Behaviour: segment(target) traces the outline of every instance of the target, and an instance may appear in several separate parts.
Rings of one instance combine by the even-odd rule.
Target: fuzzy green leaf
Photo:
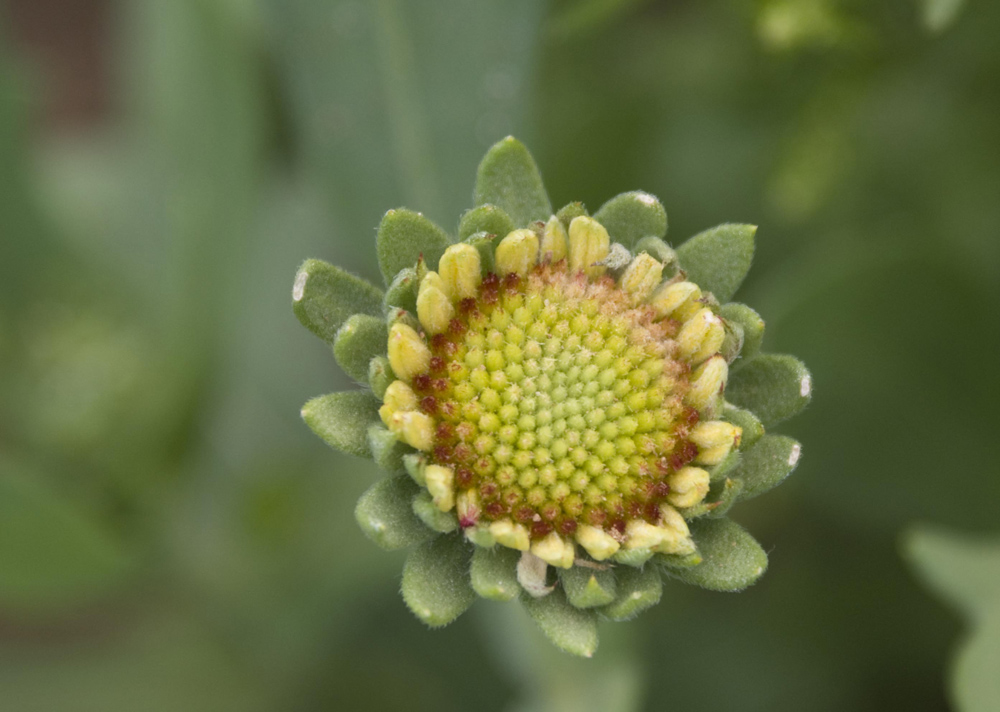
[[[337,332],[348,318],[354,314],[361,313],[377,316],[381,316],[383,294],[376,286],[333,265],[317,259],[309,259],[304,262],[296,276],[293,287],[293,309],[300,322],[323,340],[333,344]]]
[[[473,554],[470,576],[473,589],[480,597],[502,601],[509,601],[516,597],[522,589],[517,581],[516,567],[521,552],[504,546],[496,546],[491,548],[477,547]]]
[[[570,224],[574,218],[581,216],[590,216],[583,202],[572,202],[559,209],[556,216],[568,231]]]
[[[752,411],[767,428],[799,413],[811,399],[812,385],[811,376],[802,362],[789,355],[761,354],[731,375],[725,391],[727,400],[738,406]]]
[[[386,310],[393,308],[400,308],[412,312],[416,312],[416,299],[418,282],[415,267],[408,267],[399,271],[388,286],[385,294],[384,303]]]
[[[617,590],[615,571],[611,569],[601,570],[592,569],[578,565],[558,572],[569,603],[577,608],[590,608],[609,604],[616,598]]]
[[[596,613],[591,610],[580,610],[569,603],[562,590],[557,588],[550,594],[541,598],[522,596],[522,604],[530,616],[550,641],[559,648],[571,654],[583,657],[592,657],[598,645],[597,620]]]
[[[418,618],[431,627],[440,627],[452,622],[466,610],[475,601],[475,594],[469,582],[470,545],[466,543],[460,534],[440,535],[411,552],[405,562],[402,579],[402,596],[407,606]]]
[[[525,146],[514,137],[507,137],[492,146],[479,164],[474,196],[475,205],[493,204],[506,212],[516,227],[525,227],[534,221],[547,220],[552,212],[551,205],[535,161]]]
[[[743,338],[739,358],[732,366],[736,368],[752,360],[759,350],[763,339],[765,326],[763,319],[752,308],[740,303],[729,303],[722,306],[720,310],[721,316],[726,320],[741,327]]]
[[[715,506],[708,512],[708,516],[715,518],[720,518],[726,516],[731,508],[740,499],[740,494],[744,488],[744,483],[738,479],[726,478],[724,482],[714,483],[706,499]]]
[[[451,242],[446,232],[420,213],[405,209],[397,209],[386,212],[378,228],[376,250],[380,269],[387,284],[391,284],[400,270],[416,265],[418,258],[422,255],[427,263],[436,267],[439,259]]]
[[[649,236],[640,238],[635,244],[632,251],[636,255],[644,252],[657,259],[664,265],[663,276],[667,279],[676,273],[678,260],[676,252],[661,239],[657,237]]]
[[[767,435],[753,446],[742,453],[742,460],[739,466],[731,475],[744,483],[740,496],[741,500],[750,499],[766,492],[780,484],[795,468],[800,460],[801,448],[798,442],[789,437],[778,435]]]
[[[483,204],[466,211],[460,220],[458,234],[460,240],[466,240],[475,233],[483,232],[502,238],[515,229],[514,223],[506,212],[495,205],[489,204]]]
[[[666,235],[668,222],[665,208],[656,197],[642,191],[633,191],[620,194],[612,198],[602,205],[593,217],[606,228],[612,240],[619,242],[630,248],[641,238],[649,236],[662,239]]]
[[[412,508],[417,517],[429,528],[436,532],[447,533],[455,531],[458,527],[458,521],[454,512],[443,512],[435,505],[429,492],[422,489],[412,502]]]
[[[484,276],[488,273],[494,271],[495,259],[495,248],[497,241],[501,238],[491,233],[481,231],[472,234],[464,241],[477,249],[480,257],[481,271]]]
[[[739,525],[728,519],[702,519],[691,523],[691,531],[703,560],[699,565],[685,569],[668,569],[669,574],[687,583],[718,591],[739,591],[754,583],[767,569],[767,556],[756,540]]]
[[[732,364],[739,356],[743,348],[744,334],[742,325],[733,321],[723,320],[725,335],[724,340],[719,349],[719,353],[724,357],[727,363]]]
[[[724,404],[721,415],[724,420],[738,426],[743,430],[739,448],[741,451],[752,447],[764,434],[765,430],[763,425],[757,417],[751,412],[728,403]]]
[[[996,675],[1000,667],[1000,599],[977,622],[974,630],[956,656],[953,667],[951,686],[953,702],[956,710],[963,712],[994,712],[1000,708],[1000,676]]]
[[[368,382],[375,397],[381,401],[388,386],[395,380],[395,376],[386,356],[377,356],[370,361],[368,369]]]
[[[959,535],[928,528],[920,527],[909,532],[903,541],[903,552],[915,567],[928,587],[970,617],[975,617],[991,607],[1000,606],[1000,538],[994,536],[990,538]]]
[[[722,481],[735,469],[736,469],[741,461],[741,453],[738,451],[731,451],[719,464],[709,467],[710,477],[710,481],[715,482]]]
[[[370,451],[375,462],[383,470],[390,473],[403,473],[405,469],[403,459],[406,455],[414,452],[413,448],[402,442],[379,422],[371,425],[368,430],[368,439]]]
[[[723,224],[694,236],[678,247],[677,252],[681,266],[686,272],[689,279],[697,284],[704,290],[712,292],[720,302],[729,301],[742,283],[750,267],[754,251],[754,238],[757,226],[738,224]]]
[[[413,512],[411,503],[421,489],[406,476],[397,476],[380,480],[370,487],[359,499],[355,509],[355,518],[366,536],[382,549],[393,550],[410,547],[422,543],[435,535]]]
[[[346,453],[363,457],[371,457],[368,441],[368,427],[379,420],[378,415],[379,402],[370,393],[363,391],[352,391],[329,394],[312,399],[303,406],[301,415],[306,424],[319,436],[332,447]]]
[[[648,548],[641,548],[631,549],[621,548],[610,559],[616,563],[633,567],[641,567],[652,557],[654,552]]]
[[[599,611],[601,615],[615,621],[622,621],[632,619],[641,612],[657,604],[662,596],[662,577],[656,566],[647,566],[641,569],[631,568],[617,568],[617,594],[614,601]]]
[[[374,356],[386,354],[387,349],[387,329],[385,319],[364,314],[355,314],[348,319],[337,332],[333,348],[335,359],[347,375],[359,382],[368,383],[369,363]]]

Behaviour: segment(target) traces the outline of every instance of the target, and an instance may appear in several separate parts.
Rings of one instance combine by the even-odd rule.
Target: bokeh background
[[[750,1],[530,0],[7,0],[0,10],[0,692],[4,711],[88,711],[640,709],[653,710],[946,710],[946,662],[966,624],[926,592],[900,556],[900,534],[917,521],[972,534],[1000,529],[1000,410],[1000,41],[1000,4],[983,0],[772,0]],[[353,503],[375,478],[371,464],[328,450],[299,420],[299,407],[310,396],[350,387],[324,345],[299,326],[290,309],[291,280],[301,259],[317,256],[377,280],[373,230],[388,207],[410,206],[452,230],[469,203],[476,164],[489,144],[512,132],[532,148],[556,206],[579,198],[593,209],[619,191],[644,188],[667,206],[673,243],[725,220],[760,224],[756,262],[738,297],[757,308],[769,324],[765,346],[798,355],[814,370],[815,400],[806,413],[781,428],[805,443],[803,463],[786,486],[733,512],[771,553],[770,572],[739,596],[667,584],[661,605],[604,636],[605,648],[581,668],[506,621],[503,607],[482,603],[445,630],[430,632],[407,612],[397,592],[403,554],[381,552],[353,523]]]

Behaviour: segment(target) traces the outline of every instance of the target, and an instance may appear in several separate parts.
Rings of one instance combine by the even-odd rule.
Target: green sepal
[[[745,483],[740,479],[727,478],[724,482],[715,483],[710,489],[707,499],[714,505],[707,513],[709,517],[718,518],[726,516],[734,504],[741,499],[741,493],[745,487]]]
[[[695,235],[677,248],[678,258],[689,279],[700,286],[703,291],[711,291],[720,302],[728,302],[742,283],[750,267],[754,251],[754,238],[757,226],[738,224],[724,224]]]
[[[711,590],[720,591],[739,591],[754,583],[767,569],[767,555],[755,539],[739,525],[727,518],[713,519],[706,518],[691,522],[691,532],[703,560],[696,566],[689,568],[667,568],[668,573],[679,580]]]
[[[474,591],[483,598],[501,601],[509,601],[516,597],[522,590],[517,581],[516,566],[522,552],[503,546],[495,546],[491,548],[476,547],[473,554],[470,573],[471,584]]]
[[[459,534],[436,536],[409,554],[404,565],[401,588],[403,599],[407,606],[421,621],[432,627],[440,627],[452,622],[470,607],[476,598],[469,582],[470,547]]]
[[[649,236],[662,239],[666,235],[668,223],[666,210],[656,197],[642,191],[632,191],[617,195],[602,205],[593,217],[606,228],[612,240],[617,241],[631,248],[641,238]]]
[[[676,273],[678,266],[678,258],[676,252],[660,238],[651,236],[646,236],[638,240],[633,247],[632,252],[636,255],[645,252],[662,263],[664,267],[663,276],[666,278],[672,277]]]
[[[684,554],[657,554],[653,561],[662,568],[670,571],[688,569],[695,567],[702,563],[703,558],[697,550],[695,552]]]
[[[570,224],[574,218],[582,216],[590,216],[583,202],[571,202],[558,210],[556,214],[557,217],[566,229],[568,231]]]
[[[522,604],[529,615],[552,643],[565,652],[582,657],[592,657],[598,646],[597,615],[593,610],[582,610],[570,605],[562,590],[557,588],[550,594],[537,599],[527,595],[521,597]]]
[[[459,240],[467,241],[475,233],[483,232],[497,237],[502,238],[515,229],[514,223],[509,215],[503,210],[495,205],[489,204],[482,204],[469,210],[461,217],[458,228],[458,234]]]
[[[366,536],[379,547],[386,550],[395,550],[417,545],[435,536],[414,513],[412,509],[412,500],[421,489],[405,476],[397,476],[380,480],[370,487],[359,499],[355,509],[355,518]]]
[[[753,446],[765,433],[765,428],[758,418],[751,412],[727,402],[722,406],[721,413],[722,419],[740,427],[742,431],[739,450],[743,451]]]
[[[742,480],[744,486],[740,496],[741,500],[750,499],[771,490],[787,478],[794,470],[800,458],[801,448],[798,442],[786,436],[778,435],[766,435],[752,447],[744,451],[742,462],[732,475]]]
[[[726,398],[735,405],[752,411],[767,428],[799,413],[810,402],[812,389],[811,376],[802,362],[790,355],[761,354],[731,375],[726,387]]]
[[[368,372],[368,383],[375,397],[381,401],[384,397],[385,392],[389,385],[396,379],[386,356],[376,356],[369,361]]]
[[[401,323],[406,325],[419,332],[423,330],[423,328],[414,312],[412,312],[399,308],[393,308],[386,313],[386,327],[388,331],[394,324]]]
[[[334,342],[333,351],[336,360],[347,375],[359,382],[368,384],[369,365],[372,358],[387,353],[388,336],[384,318],[363,314],[355,314],[346,321],[337,332]]]
[[[328,343],[333,343],[337,333],[347,319],[358,312],[375,316],[381,315],[383,294],[378,287],[338,267],[317,259],[309,259],[303,263],[296,275],[293,287],[293,311],[304,326]]]
[[[490,272],[494,271],[494,262],[496,241],[502,238],[491,233],[480,231],[469,236],[465,242],[475,247],[479,254],[480,258],[481,272],[483,276]]]
[[[380,268],[387,285],[391,283],[399,271],[415,265],[419,257],[423,256],[427,263],[436,266],[445,249],[452,243],[445,231],[421,214],[407,209],[388,210],[378,227],[376,251]]]
[[[643,611],[657,604],[661,598],[663,585],[660,571],[654,566],[648,566],[641,569],[631,568],[622,568],[617,570],[617,592],[615,600],[600,610],[599,614],[603,617],[616,621],[630,620]]]
[[[363,457],[371,457],[367,432],[369,425],[379,420],[378,415],[379,401],[366,391],[349,391],[329,394],[312,399],[303,406],[301,415],[306,424],[331,447],[346,453]]]
[[[429,528],[440,533],[449,533],[455,531],[458,527],[458,521],[454,512],[443,512],[434,504],[431,495],[426,490],[422,489],[412,501],[412,508],[417,517]]]
[[[426,480],[424,474],[424,470],[426,466],[426,458],[420,452],[415,452],[410,454],[404,455],[403,460],[404,468],[406,472],[416,484],[422,487],[426,486]]]
[[[717,482],[721,481],[727,476],[731,474],[733,470],[737,468],[741,460],[741,453],[735,449],[729,453],[721,462],[709,468],[711,482]]]
[[[646,548],[628,549],[621,548],[611,558],[614,562],[628,566],[635,567],[641,567],[652,557],[654,552],[650,549]]]
[[[616,599],[617,589],[615,572],[611,569],[599,570],[576,565],[568,569],[559,569],[559,577],[565,591],[567,599],[574,607],[583,609],[607,605]]]
[[[525,227],[534,221],[547,220],[552,212],[551,205],[535,161],[523,143],[510,136],[491,146],[479,165],[474,195],[475,205],[493,204],[508,214],[515,227]]]
[[[400,308],[410,312],[415,312],[418,281],[415,268],[411,266],[401,270],[394,276],[385,293],[384,304],[385,309]]]
[[[743,326],[737,322],[723,319],[725,335],[724,340],[719,350],[719,352],[725,359],[728,364],[732,364],[740,355],[743,347],[744,339],[744,333]]]
[[[373,459],[380,468],[389,473],[401,473],[405,472],[403,457],[414,452],[413,448],[402,442],[379,422],[371,425],[368,430],[368,438],[369,446]]]
[[[765,323],[758,313],[748,306],[740,303],[727,303],[722,306],[719,311],[724,320],[733,324],[738,324],[742,329],[742,344],[739,355],[739,359],[732,366],[736,368],[752,360],[758,354],[764,335]]]

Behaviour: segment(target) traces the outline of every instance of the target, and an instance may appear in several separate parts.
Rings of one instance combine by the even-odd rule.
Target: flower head
[[[309,401],[302,411],[306,422],[331,445],[350,453],[372,457],[392,475],[363,495],[355,514],[369,537],[387,549],[417,544],[404,569],[403,596],[412,611],[430,625],[446,625],[469,606],[476,595],[507,600],[517,596],[553,642],[571,652],[589,656],[596,647],[596,618],[627,619],[658,600],[664,575],[718,590],[737,590],[751,584],[766,569],[766,555],[752,537],[725,516],[732,504],[776,486],[798,464],[799,444],[763,430],[803,408],[811,393],[808,371],[793,357],[759,354],[764,324],[751,308],[728,301],[750,267],[755,227],[727,224],[693,237],[675,251],[664,242],[667,214],[657,199],[641,191],[618,195],[591,216],[576,202],[553,214],[534,162],[522,144],[509,137],[491,148],[479,167],[475,207],[462,218],[457,242],[418,213],[399,210],[387,212],[378,232],[378,251],[387,291],[314,259],[306,262],[296,279],[292,298],[300,321],[332,344],[339,364],[371,390],[334,394]]]

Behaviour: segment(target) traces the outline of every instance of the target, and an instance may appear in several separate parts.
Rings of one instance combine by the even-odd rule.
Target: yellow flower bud
[[[531,230],[525,229],[511,231],[498,245],[495,254],[495,262],[497,270],[500,275],[515,273],[525,277],[537,263],[539,244],[538,236]]]
[[[702,410],[713,402],[725,385],[728,377],[728,365],[722,355],[714,355],[693,371],[690,390],[685,396],[684,400],[686,404],[698,410]]]
[[[575,547],[573,542],[564,540],[557,532],[552,532],[531,545],[531,553],[551,565],[562,568],[571,568],[575,559]]]
[[[456,301],[475,297],[481,281],[481,264],[479,252],[476,248],[468,244],[462,243],[448,247],[439,262],[439,272],[444,285],[445,291],[452,300]]]
[[[676,282],[662,285],[648,300],[660,317],[670,317],[681,307],[697,301],[702,295],[700,288],[692,282]]]
[[[553,215],[546,224],[543,234],[540,250],[541,261],[556,262],[567,257],[567,233],[561,221],[557,217]]]
[[[678,357],[694,365],[699,364],[715,352],[721,347],[725,334],[722,320],[707,307],[703,307],[685,323],[678,334],[676,339],[678,346]]]
[[[429,333],[434,334],[440,333],[446,330],[455,313],[454,306],[444,290],[444,282],[436,272],[430,271],[422,280],[419,288],[416,306],[419,321]]]
[[[646,253],[640,253],[632,261],[626,269],[620,280],[620,287],[633,295],[636,301],[645,300],[653,291],[660,282],[662,277],[663,265],[657,260]]]
[[[397,380],[388,386],[383,397],[383,406],[378,410],[383,423],[388,426],[392,415],[398,412],[416,410],[418,406],[418,398],[411,388],[404,382]]]
[[[666,499],[672,506],[684,508],[693,506],[701,502],[708,493],[710,481],[709,473],[703,469],[689,466],[684,467],[670,475],[667,480],[670,490]]]
[[[575,533],[576,540],[596,561],[603,561],[619,550],[620,546],[619,542],[606,532],[599,528],[588,525],[579,525]]]
[[[427,370],[430,364],[431,352],[418,333],[411,327],[402,323],[395,323],[390,329],[388,344],[388,354],[390,365],[397,376],[405,381],[411,381],[413,377]]]
[[[429,451],[433,446],[435,431],[434,421],[430,416],[417,411],[396,412],[390,416],[388,425],[389,429],[405,442],[418,450]]]
[[[427,465],[424,471],[425,480],[427,489],[431,496],[435,505],[442,511],[450,511],[455,505],[454,480],[454,471],[449,467],[437,465]]]
[[[606,229],[594,219],[586,216],[578,216],[571,221],[569,229],[569,267],[572,272],[583,271],[587,276],[592,278],[602,275],[606,267],[596,264],[606,258],[610,251],[610,238]]]
[[[738,446],[742,433],[741,428],[724,421],[704,421],[695,425],[690,434],[690,439],[699,449],[699,453],[694,462],[701,465],[716,465],[727,456],[734,446]]]
[[[666,531],[661,527],[654,525],[642,520],[637,519],[629,521],[626,526],[625,534],[626,540],[624,544],[624,549],[655,548],[665,539]]]
[[[474,523],[478,521],[481,513],[480,503],[478,493],[473,488],[459,493],[456,497],[456,513],[462,526],[467,526],[468,523]]]
[[[660,526],[664,533],[664,538],[656,549],[661,553],[682,555],[694,553],[696,549],[687,524],[679,512],[669,505],[660,505],[661,522]]]
[[[522,551],[528,551],[530,544],[530,539],[528,530],[522,524],[516,524],[506,519],[493,522],[489,525],[489,531],[494,537],[497,543],[507,547]]]

